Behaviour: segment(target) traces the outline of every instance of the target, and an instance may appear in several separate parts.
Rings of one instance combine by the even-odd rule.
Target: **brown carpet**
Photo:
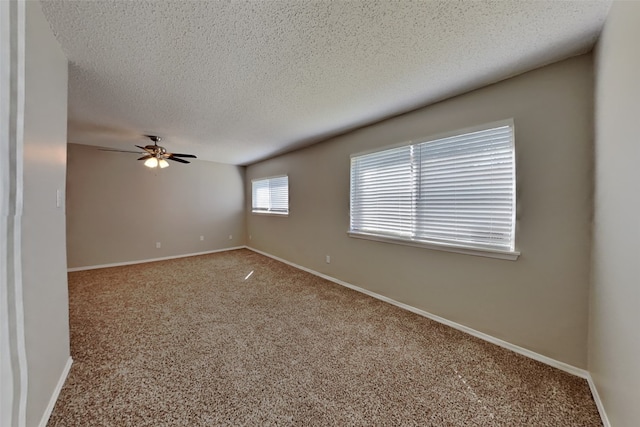
[[[503,426],[602,426],[586,381],[391,305],[324,280],[248,250],[239,250],[217,254],[69,274],[71,339],[74,362],[48,426],[138,426],[293,425],[316,426],[338,425]]]

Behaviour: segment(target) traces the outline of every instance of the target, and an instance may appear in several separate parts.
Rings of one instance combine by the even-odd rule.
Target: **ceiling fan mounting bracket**
[[[144,136],[148,138],[157,145],[157,143],[161,141],[162,139],[161,137],[154,135],[146,135]]]

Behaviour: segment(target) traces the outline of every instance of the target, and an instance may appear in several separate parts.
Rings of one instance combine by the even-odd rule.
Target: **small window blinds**
[[[289,203],[288,176],[279,176],[264,179],[252,180],[252,212],[257,213],[266,213],[284,215],[289,214]]]

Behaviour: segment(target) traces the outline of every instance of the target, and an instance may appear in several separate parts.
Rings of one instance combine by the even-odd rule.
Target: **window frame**
[[[515,146],[515,126],[513,118],[502,120],[441,133],[418,139],[406,141],[356,153],[350,154],[350,183],[349,206],[349,229],[347,233],[350,237],[386,243],[437,250],[442,251],[509,260],[517,260],[520,254],[516,245],[517,225],[517,193],[516,164],[517,160]],[[360,231],[351,230],[352,206],[353,199],[352,188],[352,163],[353,158],[397,148],[419,144],[494,128],[510,125],[512,133],[511,144],[513,152],[513,199],[512,216],[514,249],[508,250],[490,248],[468,247],[462,244],[420,241]],[[417,204],[412,207],[417,208]]]
[[[289,216],[290,210],[289,183],[289,176],[286,174],[282,174],[280,175],[271,176],[267,177],[257,178],[251,180],[251,213],[255,215],[272,216],[281,217],[285,217]],[[255,210],[254,203],[254,183],[261,181],[270,181],[279,178],[286,178],[287,182],[287,208],[286,212],[272,211],[270,206],[269,210]]]

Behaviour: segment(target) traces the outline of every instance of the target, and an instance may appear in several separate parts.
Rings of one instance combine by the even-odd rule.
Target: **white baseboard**
[[[46,427],[47,424],[52,413],[62,388],[65,382],[68,375],[73,362],[72,358],[69,357],[51,397],[39,424],[39,427]]]
[[[588,371],[551,358],[492,336],[425,311],[394,300],[385,296],[370,291],[294,263],[251,247],[246,248],[314,275],[394,305],[466,333],[483,340],[494,344],[573,375],[586,379],[588,383],[604,427],[611,427],[611,426],[593,379]]]
[[[237,247],[232,247],[208,251],[163,257],[150,259],[139,260],[122,262],[98,265],[87,266],[70,268],[67,269],[68,272],[72,272],[96,269],[130,265],[152,262],[181,258],[195,256],[210,254],[214,253],[240,249],[246,248],[246,246],[235,246]]]
[[[603,404],[600,397],[598,392],[594,381],[590,374],[591,373],[587,373],[587,380],[593,397],[595,402],[602,421],[603,423],[603,427],[611,427],[610,423]]]
[[[585,379],[589,379],[589,373],[585,370],[551,358],[484,333],[417,308],[343,281],[296,264],[278,257],[251,247],[246,247],[248,249],[284,263],[314,275],[386,302],[461,331],[483,340],[507,349],[527,357],[574,375]]]

